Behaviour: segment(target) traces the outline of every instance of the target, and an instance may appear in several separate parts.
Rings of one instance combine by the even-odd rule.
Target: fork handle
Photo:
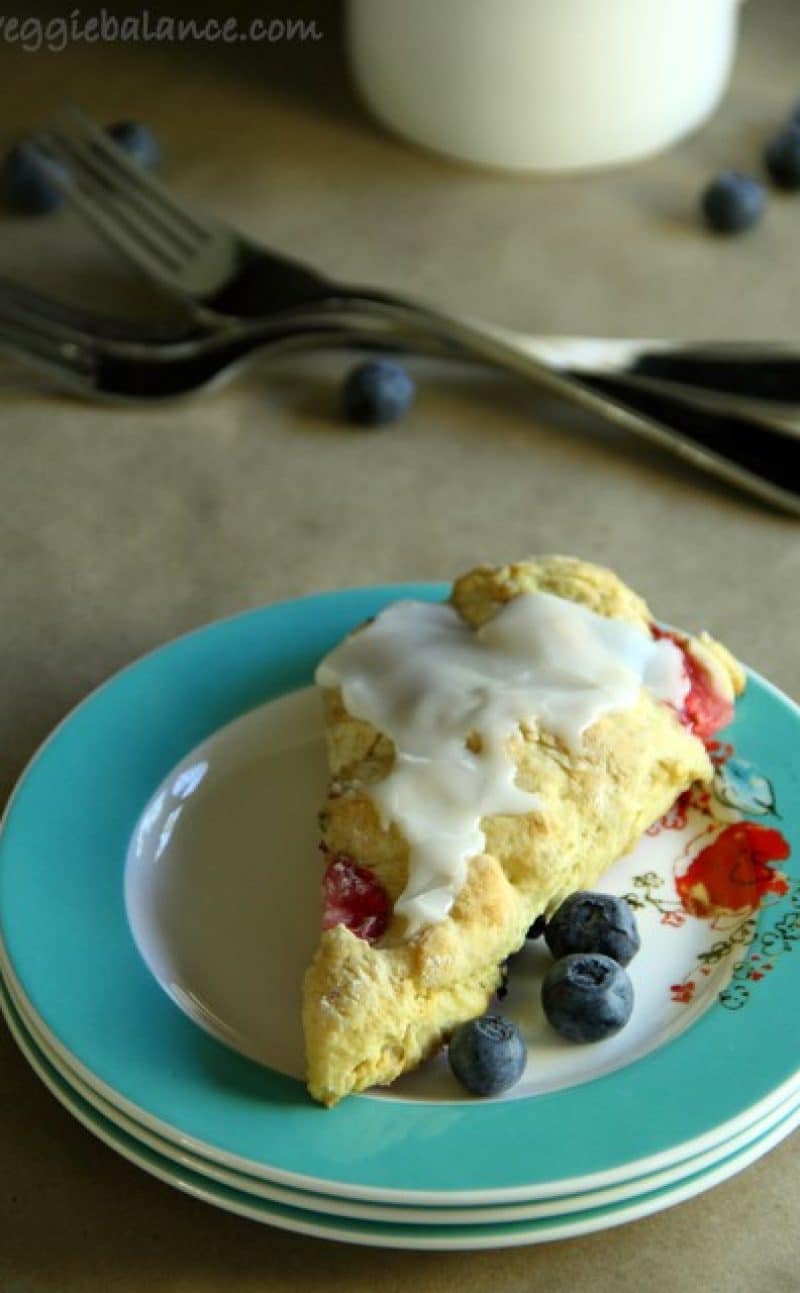
[[[596,374],[616,374],[688,388],[697,393],[707,392],[736,397],[752,406],[765,405],[775,417],[782,415],[781,404],[800,409],[800,359],[792,346],[781,343],[722,343],[670,341],[662,339],[618,339],[568,336],[536,336],[503,329],[504,335],[537,358],[557,369]]]
[[[604,374],[634,377],[697,390],[735,396],[756,407],[759,403],[775,406],[775,416],[781,416],[780,404],[800,409],[800,353],[795,345],[779,342],[678,342],[661,339],[615,339],[574,336],[555,337],[533,335],[502,328],[479,319],[459,318],[422,303],[370,290],[344,289],[335,305],[365,303],[367,308],[396,309],[426,322],[428,326],[444,330],[451,341],[458,332],[460,343],[475,354],[485,338],[504,343],[551,370],[566,373]]]
[[[694,402],[690,397],[645,388],[639,389],[613,376],[563,373],[549,366],[499,330],[485,324],[462,320],[424,305],[378,296],[371,298],[376,312],[414,327],[421,325],[440,337],[506,371],[531,381],[541,388],[690,462],[800,517],[800,453],[796,441],[757,417],[721,412]]]

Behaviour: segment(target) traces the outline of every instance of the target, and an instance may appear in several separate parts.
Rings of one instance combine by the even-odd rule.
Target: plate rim
[[[483,1226],[449,1228],[457,1232],[444,1237],[421,1226],[422,1233],[411,1233],[403,1227],[392,1230],[391,1223],[373,1223],[269,1203],[231,1187],[225,1187],[184,1167],[177,1173],[169,1160],[144,1146],[93,1110],[51,1065],[19,1021],[12,1022],[5,994],[0,986],[0,1012],[25,1059],[50,1093],[88,1132],[137,1168],[192,1198],[256,1222],[315,1237],[372,1247],[428,1251],[469,1251],[514,1247],[573,1238],[612,1228],[654,1214],[691,1199],[737,1174],[767,1153],[800,1126],[800,1105],[750,1146],[724,1159],[719,1165],[693,1174],[671,1187],[646,1193],[637,1200],[607,1206],[583,1221],[572,1216],[562,1225],[548,1217],[540,1222],[496,1223],[491,1233]]]
[[[166,1159],[220,1184],[227,1185],[260,1199],[300,1206],[303,1198],[314,1199],[315,1209],[324,1215],[336,1215],[355,1220],[390,1220],[392,1212],[399,1213],[398,1224],[412,1223],[423,1225],[437,1224],[437,1216],[444,1224],[465,1225],[474,1222],[506,1222],[539,1219],[564,1211],[566,1203],[582,1199],[581,1195],[561,1196],[535,1204],[525,1203],[499,1205],[487,1208],[476,1205],[458,1210],[441,1205],[430,1205],[425,1209],[410,1205],[379,1204],[294,1189],[231,1170],[191,1152],[188,1148],[173,1144],[132,1119],[120,1109],[107,1102],[75,1073],[70,1073],[55,1053],[50,1054],[47,1040],[37,1036],[35,1024],[25,1017],[24,1007],[11,999],[7,985],[0,978],[0,1014],[5,1000],[14,1011],[17,1021],[49,1064],[86,1103],[94,1108],[103,1118]],[[578,1213],[599,1206],[621,1203],[638,1195],[678,1183],[687,1176],[713,1167],[736,1151],[752,1146],[796,1109],[800,1110],[800,1083],[799,1079],[793,1090],[745,1128],[716,1147],[658,1174],[662,1179],[655,1181],[653,1175],[631,1179],[631,1189],[612,1198],[603,1197],[570,1210]],[[533,1207],[543,1210],[524,1214],[523,1209]],[[264,1186],[276,1192],[274,1196],[262,1192]],[[494,1215],[510,1208],[513,1215]],[[164,1149],[150,1140],[161,1141]],[[623,1185],[608,1189],[623,1190]],[[355,1205],[360,1209],[354,1212],[350,1205]],[[224,1171],[230,1180],[218,1174]]]

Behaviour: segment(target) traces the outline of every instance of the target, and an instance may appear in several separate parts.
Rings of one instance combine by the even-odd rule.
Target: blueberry
[[[160,167],[162,159],[161,147],[153,131],[146,125],[133,121],[120,121],[107,126],[107,133],[127,154],[134,161],[145,169],[156,170]]]
[[[765,192],[763,186],[754,177],[732,171],[720,173],[708,186],[702,196],[702,210],[707,224],[717,232],[728,233],[740,232],[752,226],[760,219],[765,207]]]
[[[563,1037],[576,1042],[594,1042],[603,1040],[617,1033],[629,1020],[633,1006],[633,987],[626,970],[608,956],[576,953],[564,957],[553,964],[544,979],[541,994],[543,1008],[548,1021]]]
[[[12,148],[4,160],[0,174],[0,188],[5,204],[14,210],[26,214],[44,214],[58,209],[63,203],[63,196],[50,177],[60,169],[53,163],[46,161],[31,142],[23,140]]]
[[[625,967],[640,949],[640,938],[632,909],[624,899],[607,894],[584,891],[577,891],[562,904],[546,926],[545,937],[548,948],[556,959],[572,953],[597,953],[611,958]]]
[[[545,932],[546,926],[546,916],[542,912],[534,921],[529,928],[526,934],[526,940],[536,940]]]
[[[788,190],[800,189],[800,122],[782,131],[770,140],[765,151],[765,164],[771,179],[776,186]]]
[[[498,1094],[514,1086],[524,1071],[527,1055],[526,1045],[516,1025],[509,1019],[497,1014],[474,1019],[458,1027],[452,1036],[449,1047],[449,1062],[455,1076],[467,1090],[476,1095],[485,1096]]]
[[[413,401],[415,389],[413,379],[401,365],[388,360],[378,360],[364,363],[353,369],[346,379],[343,390],[343,403],[345,414],[350,421],[367,426],[378,426],[392,422],[407,412]]]

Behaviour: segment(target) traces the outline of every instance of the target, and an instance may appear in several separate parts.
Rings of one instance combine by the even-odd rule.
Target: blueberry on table
[[[594,954],[575,953],[564,957],[552,965],[542,984],[541,996],[544,1012],[551,1025],[565,1038],[574,1042],[597,1042],[613,1036],[627,1024],[633,1010],[633,987],[626,970],[610,957]]]
[[[413,379],[402,365],[388,360],[376,360],[360,364],[349,373],[343,388],[343,406],[346,417],[352,422],[366,426],[384,425],[396,420],[408,411],[413,401],[415,389]]]
[[[107,134],[127,153],[130,158],[145,169],[155,170],[160,167],[162,159],[161,147],[153,131],[146,125],[133,121],[119,121],[107,126]]]
[[[15,211],[26,214],[46,214],[62,206],[64,198],[51,177],[57,170],[56,164],[46,160],[32,142],[24,140],[14,146],[5,157],[0,175],[0,189],[5,204]]]
[[[707,187],[702,196],[702,209],[706,222],[713,230],[723,233],[734,233],[743,231],[757,223],[765,209],[765,190],[755,177],[733,171],[726,171],[717,176]]]
[[[456,1078],[472,1094],[480,1096],[496,1095],[513,1087],[524,1072],[528,1049],[515,1023],[499,1014],[474,1019],[461,1025],[455,1031],[449,1043],[449,1064]]]
[[[800,189],[800,120],[798,123],[782,131],[770,140],[765,151],[765,165],[772,181],[777,187],[787,190]]]
[[[547,924],[545,931],[545,940],[550,951],[555,959],[574,953],[597,953],[611,958],[625,967],[640,949],[640,938],[634,914],[630,906],[624,899],[607,894],[587,891],[577,891],[564,901]]]

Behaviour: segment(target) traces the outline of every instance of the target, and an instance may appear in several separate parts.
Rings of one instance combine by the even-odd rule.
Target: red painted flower
[[[682,983],[678,983],[670,985],[670,990],[673,1002],[680,1004],[688,1004],[692,1002],[694,996],[695,984],[691,979]]]
[[[719,915],[751,915],[759,909],[762,899],[768,894],[782,895],[788,893],[789,886],[785,876],[769,864],[789,856],[789,845],[778,830],[747,821],[727,825],[693,858],[684,872],[676,877],[676,888],[684,909],[688,914],[703,919],[712,919]]]
[[[678,796],[675,802],[662,819],[663,829],[680,830],[685,829],[687,822],[687,814],[691,806],[692,788],[689,788]]]
[[[710,758],[712,762],[716,767],[720,767],[730,758],[735,754],[734,746],[729,743],[722,742],[712,739],[706,742],[706,747]]]
[[[323,877],[323,906],[322,929],[328,929],[342,923],[356,935],[372,943],[378,940],[385,931],[391,916],[391,905],[388,894],[371,872],[343,855],[332,855]]]
[[[682,926],[686,918],[684,913],[677,910],[670,910],[662,913],[661,919],[660,923],[664,925],[678,928]]]

